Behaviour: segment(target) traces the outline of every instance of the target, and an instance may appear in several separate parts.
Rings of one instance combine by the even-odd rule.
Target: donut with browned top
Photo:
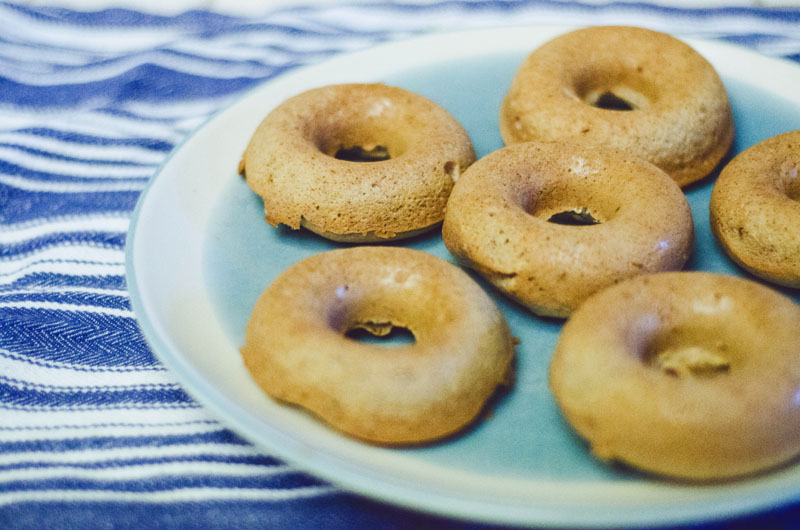
[[[455,433],[474,421],[498,387],[510,385],[513,377],[514,339],[497,305],[462,269],[424,252],[399,247],[361,246],[324,252],[305,259],[289,267],[272,282],[257,301],[247,325],[242,356],[255,381],[270,397],[306,408],[339,431],[368,442],[392,445],[428,442]],[[356,327],[381,336],[394,327],[405,328],[413,334],[414,344],[386,347],[352,339],[346,333]]]
[[[786,286],[800,288],[800,130],[780,134],[762,141],[739,154],[723,169],[713,187],[710,203],[710,224],[712,231],[728,255],[743,268],[765,280]]]
[[[590,443],[592,452],[601,459],[620,461],[652,473],[691,480],[717,480],[741,476],[781,465],[800,454],[800,400],[800,307],[789,298],[757,282],[737,277],[701,272],[676,272],[641,276],[618,284],[593,296],[574,312],[563,328],[550,364],[549,385],[563,414],[576,431]]]
[[[682,187],[706,176],[720,161],[729,149],[734,133],[732,114],[726,91],[717,73],[711,64],[687,44],[666,34],[642,28],[622,26],[601,26],[581,29],[564,34],[544,44],[528,56],[519,68],[502,103],[499,118],[501,135],[506,144],[535,140],[566,140],[586,142],[593,145],[617,148],[649,161],[668,173]]]
[[[313,89],[288,99],[269,113],[256,130],[246,149],[239,167],[251,188],[263,198],[266,220],[272,225],[284,224],[295,230],[303,226],[329,239],[352,242],[373,242],[412,236],[434,227],[442,220],[447,199],[457,176],[475,160],[475,152],[466,131],[443,107],[424,97],[401,88],[378,84],[339,84]]]
[[[691,253],[694,235],[692,215],[687,200],[675,182],[653,165],[620,152],[578,144],[527,142],[505,147],[479,160],[462,175],[451,194],[443,226],[443,242],[459,262],[473,268],[504,293],[540,315],[565,317],[591,294],[614,283],[638,274],[681,269]]]

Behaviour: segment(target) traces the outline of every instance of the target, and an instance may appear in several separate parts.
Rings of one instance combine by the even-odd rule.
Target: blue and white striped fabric
[[[0,528],[213,527],[259,527],[382,528],[471,526],[392,508],[351,495],[257,450],[218,423],[185,393],[149,350],[132,315],[124,277],[124,247],[129,218],[140,193],[170,150],[215,112],[247,89],[289,70],[347,51],[435,30],[533,23],[586,24],[624,23],[736,42],[766,54],[800,61],[800,9],[773,10],[740,8],[689,10],[625,3],[603,5],[544,0],[536,1],[443,1],[419,4],[352,4],[315,8],[287,8],[246,20],[197,10],[169,18],[122,10],[83,13],[57,8],[28,8],[0,1]],[[741,523],[790,524],[800,509],[790,508]]]

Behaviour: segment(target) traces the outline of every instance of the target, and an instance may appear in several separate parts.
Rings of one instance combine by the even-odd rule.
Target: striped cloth
[[[625,23],[739,43],[766,54],[800,61],[800,9],[775,10],[740,8],[693,10],[657,7],[637,3],[589,4],[541,0],[512,2],[454,1],[334,5],[320,8],[298,7],[276,10],[257,18],[236,18],[198,10],[167,18],[118,9],[87,13],[55,8],[29,8],[0,1],[0,419],[0,528],[217,527],[336,528],[472,527],[477,526],[409,512],[354,496],[265,454],[223,427],[187,395],[149,350],[131,312],[124,276],[124,245],[130,216],[139,195],[168,153],[211,115],[249,88],[289,70],[347,51],[441,29],[544,23],[577,24]],[[800,510],[791,507],[741,524],[790,524]]]

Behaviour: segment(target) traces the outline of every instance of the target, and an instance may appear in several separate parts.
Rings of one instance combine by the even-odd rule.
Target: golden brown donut
[[[621,283],[590,297],[568,320],[562,330],[550,366],[549,379],[551,390],[568,422],[591,444],[591,450],[598,458],[623,462],[649,472],[686,479],[711,480],[740,476],[783,464],[800,452],[800,307],[787,297],[759,283],[737,277],[701,272],[677,272],[641,276]]]
[[[463,270],[432,255],[407,248],[362,246],[324,252],[296,263],[279,275],[259,298],[246,327],[245,344],[241,351],[245,364],[260,387],[272,398],[304,407],[336,429],[363,440],[381,444],[411,444],[435,440],[462,429],[476,418],[498,386],[510,385],[513,372],[514,340],[497,305]],[[416,339],[413,344],[390,348],[353,340],[345,332],[359,327],[379,336],[389,332],[393,326],[408,329]]]
[[[715,69],[690,46],[668,35],[642,28],[618,26],[602,26],[575,30],[549,41],[529,55],[519,68],[502,103],[499,118],[501,135],[506,144],[535,140],[568,140],[621,149],[652,162],[671,176],[682,187],[707,175],[725,155],[733,139],[734,129],[732,115],[726,91]],[[613,110],[627,106],[633,110]]]
[[[462,171],[475,160],[475,152],[466,131],[444,108],[424,97],[400,88],[379,84],[340,84],[313,89],[288,99],[269,113],[256,130],[243,156],[239,171],[245,174],[249,186],[263,198],[267,221],[272,225],[284,224],[294,229],[303,226],[329,239],[351,242],[371,242],[412,236],[434,227],[441,222],[452,185]],[[374,155],[374,161],[356,161],[335,157],[358,158],[365,153]]]
[[[724,249],[736,263],[752,273],[768,281],[791,287],[800,287],[800,156],[800,130],[778,135],[758,143],[736,156],[723,170],[714,185],[710,203],[710,228]]]
[[[688,202],[678,186],[665,173],[649,163],[612,150],[589,147],[582,144],[528,142],[505,147],[479,160],[462,175],[451,194],[443,226],[443,242],[459,262],[476,270],[504,293],[541,315],[565,317],[592,293],[626,278],[643,273],[680,269],[686,262],[693,246],[693,222]],[[584,212],[600,223],[590,226],[573,226],[548,222],[552,216],[564,212]]]

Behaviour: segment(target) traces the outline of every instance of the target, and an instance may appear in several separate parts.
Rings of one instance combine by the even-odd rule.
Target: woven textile
[[[262,452],[222,426],[186,394],[148,348],[131,310],[126,289],[124,245],[130,217],[139,195],[171,150],[209,117],[251,87],[291,70],[348,51],[432,31],[523,24],[634,24],[674,33],[735,42],[769,55],[800,61],[800,9],[771,10],[743,8],[688,10],[629,3],[603,5],[553,1],[483,2],[446,1],[420,4],[354,4],[276,10],[256,18],[236,18],[199,10],[167,18],[118,9],[89,13],[0,3],[0,528],[192,527],[197,528],[378,528],[478,526],[412,513],[357,497]],[[800,511],[790,508],[741,523],[789,524]]]

